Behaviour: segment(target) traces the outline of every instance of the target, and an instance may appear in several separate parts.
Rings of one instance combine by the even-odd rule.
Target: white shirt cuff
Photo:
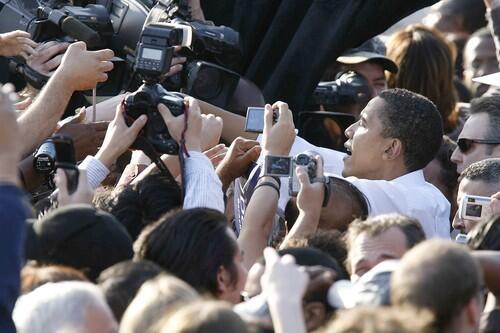
[[[108,175],[110,171],[104,164],[93,156],[89,155],[82,161],[78,167],[81,170],[86,170],[88,182],[90,187],[94,190],[101,184]]]

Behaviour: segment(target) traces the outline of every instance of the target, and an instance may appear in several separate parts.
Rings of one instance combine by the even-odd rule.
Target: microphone
[[[83,23],[71,16],[67,16],[61,21],[60,26],[61,30],[66,34],[80,41],[84,41],[89,49],[99,48],[102,47],[102,42],[99,34]]]

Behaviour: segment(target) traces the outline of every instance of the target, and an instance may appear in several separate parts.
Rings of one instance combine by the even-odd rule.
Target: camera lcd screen
[[[143,48],[142,53],[142,57],[147,59],[158,60],[158,61],[161,60],[162,56],[162,51],[157,49]]]
[[[272,156],[268,155],[266,158],[266,168],[265,172],[267,175],[284,176],[289,176],[291,171],[292,159],[289,157]]]
[[[482,213],[482,205],[478,204],[474,204],[468,203],[466,206],[466,215],[468,216],[479,217],[477,218],[481,217]]]
[[[245,131],[250,132],[261,133],[263,132],[264,124],[264,108],[258,107],[250,107],[247,109],[247,113],[245,127]]]

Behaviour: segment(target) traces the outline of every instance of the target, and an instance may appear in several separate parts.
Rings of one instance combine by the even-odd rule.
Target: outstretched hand
[[[282,102],[277,102],[272,105],[267,104],[265,105],[264,120],[264,125],[262,145],[264,152],[271,155],[288,156],[296,136],[292,113],[289,109],[287,104]],[[278,110],[278,121],[273,125],[273,110]]]
[[[30,39],[31,35],[27,32],[19,30],[1,34],[0,35],[0,56],[20,56],[26,59],[30,56],[36,53],[35,48],[37,47],[37,43]]]
[[[311,182],[306,168],[302,166],[296,167],[296,172],[300,185],[300,189],[297,198],[297,206],[302,214],[303,213],[319,215],[322,205],[325,193],[324,177],[323,172],[323,160],[320,155],[316,155],[316,178],[317,182]]]

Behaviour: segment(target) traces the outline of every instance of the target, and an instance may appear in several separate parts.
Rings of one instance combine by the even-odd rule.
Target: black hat
[[[337,62],[348,65],[353,64],[357,64],[365,62],[370,60],[374,60],[378,62],[382,65],[384,69],[392,73],[398,73],[398,67],[396,63],[392,60],[386,56],[386,48],[384,43],[379,37],[375,37],[365,42],[359,47],[350,49],[343,53],[341,56],[337,58]]]
[[[91,206],[78,204],[66,206],[55,210],[38,220],[28,220],[25,245],[26,259],[39,261],[45,263],[61,264],[83,270],[92,281],[105,269],[116,263],[129,259],[133,257],[132,240],[123,226],[110,214],[97,210]]]

